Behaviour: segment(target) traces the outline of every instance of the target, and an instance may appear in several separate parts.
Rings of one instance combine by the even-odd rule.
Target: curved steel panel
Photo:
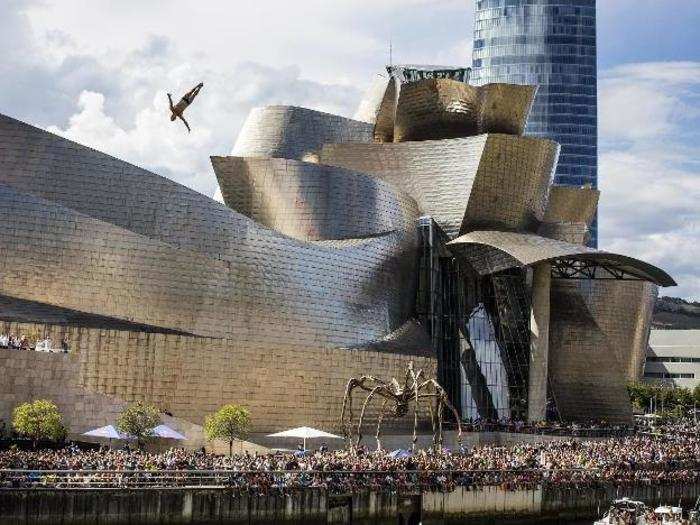
[[[527,120],[531,111],[537,90],[537,86],[500,83],[492,83],[476,87],[479,91],[479,128],[482,133],[501,133],[519,135],[524,133]]]
[[[591,313],[588,304],[580,292],[578,281],[554,279],[552,283],[549,336],[549,375],[552,392],[560,417],[566,421],[587,421],[604,419],[612,423],[630,423],[632,419],[632,407],[626,388],[626,364],[620,360],[618,351],[614,347],[615,340],[609,338]]]
[[[600,195],[600,191],[596,189],[588,187],[578,187],[554,185],[550,187],[548,202],[545,215],[545,222],[583,223],[590,224],[594,217],[597,209]]]
[[[555,143],[538,139],[505,135],[480,135],[461,139],[383,144],[327,144],[321,151],[320,162],[372,174],[385,181],[395,185],[415,199],[423,213],[430,214],[449,236],[455,237],[458,233],[485,226],[519,230],[535,230],[544,215],[548,187],[559,149]]]
[[[397,142],[444,139],[473,136],[479,134],[478,119],[478,90],[464,83],[445,79],[431,79],[402,84],[395,111],[394,133],[393,140]]]
[[[464,256],[481,274],[488,274],[520,266],[531,266],[541,262],[559,259],[586,261],[592,261],[600,265],[617,268],[641,279],[663,286],[676,286],[675,281],[663,270],[642,261],[629,257],[572,244],[531,234],[497,231],[474,231],[451,241],[448,245],[454,252]]]
[[[244,123],[232,152],[233,156],[248,157],[271,157],[304,160],[313,160],[323,144],[328,143],[361,142],[373,142],[373,124],[366,123],[322,112],[294,106],[268,106],[253,109]]]
[[[608,339],[610,346],[616,353],[627,382],[641,381],[648,345],[654,305],[658,294],[657,286],[652,283],[641,281],[583,280],[578,282],[578,291],[586,303],[589,311],[598,326]]]
[[[419,80],[400,84],[393,78],[387,82],[385,95],[377,111],[375,134],[375,139],[381,142],[397,142],[465,137],[487,133],[522,135],[536,92],[536,87],[510,84],[491,84],[484,86],[472,86],[463,82],[444,78]]]
[[[228,206],[261,224],[297,239],[312,240],[361,238],[397,230],[406,231],[414,228],[419,212],[415,201],[388,184],[366,174],[335,167],[284,159],[268,159],[229,157],[211,157],[212,163],[225,201]]]

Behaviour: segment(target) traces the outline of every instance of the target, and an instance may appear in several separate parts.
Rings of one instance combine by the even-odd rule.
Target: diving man
[[[177,117],[180,118],[188,129],[188,132],[191,132],[190,126],[183,116],[185,110],[193,101],[203,86],[203,83],[200,83],[182,97],[180,101],[175,105],[173,105],[173,100],[170,93],[167,94],[169,101],[170,110],[172,114],[170,118],[171,121],[175,121]]]

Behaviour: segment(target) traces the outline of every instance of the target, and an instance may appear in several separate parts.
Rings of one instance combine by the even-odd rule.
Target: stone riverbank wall
[[[380,525],[421,523],[425,525],[565,522],[569,520],[593,519],[617,497],[627,496],[644,501],[649,505],[680,502],[686,507],[692,506],[700,492],[700,483],[657,486],[640,485],[624,490],[613,486],[597,488],[565,489],[549,486],[533,490],[507,491],[494,487],[471,491],[459,489],[451,493],[395,494],[366,492],[345,496],[334,496],[317,489],[307,489],[288,495],[255,496],[215,488],[118,490],[109,489],[0,489],[0,525],[60,524],[65,525],[138,524],[150,525],[193,524],[333,524]]]

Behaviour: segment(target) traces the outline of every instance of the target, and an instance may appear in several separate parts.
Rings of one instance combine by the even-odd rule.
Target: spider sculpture
[[[380,435],[382,422],[387,413],[395,417],[402,417],[409,413],[409,404],[413,401],[413,416],[414,422],[412,448],[415,449],[417,438],[418,415],[421,402],[425,402],[429,410],[433,432],[433,444],[437,447],[442,447],[443,439],[442,421],[445,407],[452,411],[458,430],[458,439],[461,444],[462,431],[458,412],[450,402],[445,391],[435,379],[425,379],[423,370],[414,371],[413,361],[408,363],[402,387],[394,377],[389,383],[371,376],[350,379],[346,388],[340,422],[345,437],[353,448],[359,445],[362,438],[362,429],[365,412],[371,400],[377,395],[382,401],[377,420],[376,435],[378,449],[381,449]],[[357,388],[367,393],[361,408],[357,425],[354,425],[353,404],[352,395]]]

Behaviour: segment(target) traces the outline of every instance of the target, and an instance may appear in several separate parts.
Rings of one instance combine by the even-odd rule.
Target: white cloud
[[[650,139],[655,140],[678,132],[689,121],[700,116],[697,103],[700,92],[700,63],[688,62],[678,62],[658,63],[627,64],[615,67],[601,75],[600,92],[600,133],[604,140],[628,140],[632,141]]]
[[[138,110],[127,118],[117,119],[108,109],[106,96],[102,93],[86,90],[79,94],[76,110],[65,127],[50,125],[48,130],[171,178],[210,196],[214,194],[217,187],[208,156],[228,153],[245,118],[252,107],[260,105],[279,104],[301,105],[344,115],[350,115],[360,99],[360,91],[343,86],[326,85],[300,79],[298,68],[275,69],[252,63],[244,63],[227,72],[214,72],[195,68],[186,63],[170,69],[157,67],[149,74],[149,61],[139,66],[133,65],[129,74],[122,78],[124,99],[129,96],[138,101]],[[164,83],[177,87],[172,92],[175,100],[201,78],[206,85],[185,114],[193,133],[188,133],[181,121],[170,122],[166,91],[158,87]],[[235,92],[228,89],[233,85],[237,86]]]
[[[179,122],[173,125],[165,118],[167,106],[164,102],[165,93],[159,93],[150,106],[143,108],[136,116],[133,126],[128,129],[121,128],[105,111],[104,104],[105,99],[103,94],[83,90],[79,97],[78,104],[79,112],[70,117],[68,128],[63,130],[53,125],[48,130],[80,143],[129,161],[140,166],[156,166],[164,169],[193,186],[201,186],[196,179],[200,177],[204,179],[210,178],[204,169],[202,160],[191,154],[193,150],[200,151],[211,143],[211,130],[204,128],[195,128],[191,134],[184,133]]]
[[[662,292],[698,299],[700,295],[700,277],[696,263],[700,258],[700,147],[697,139],[700,135],[700,115],[695,107],[700,89],[700,64],[691,62],[668,63],[626,64],[603,73],[600,87],[601,143],[599,181],[602,192],[599,229],[602,248],[635,256],[660,266],[670,272],[680,287]]]
[[[437,62],[461,55],[464,28],[449,15],[456,9],[470,15],[461,0],[389,0],[379,3],[362,0],[245,3],[213,0],[197,6],[183,0],[161,3],[125,0],[117,4],[104,0],[18,1],[0,2],[0,43],[13,50],[0,63],[0,111],[152,170],[211,196],[217,187],[209,162],[209,155],[229,153],[244,119],[252,107],[269,104],[295,104],[349,116],[353,115],[363,92],[383,65],[389,35],[393,35],[397,48],[404,50],[406,59]],[[165,91],[177,97],[201,80],[206,87],[186,114],[194,133],[188,134],[180,122],[170,123]],[[460,29],[416,40],[425,17],[438,17]],[[412,56],[417,47],[422,53]]]

